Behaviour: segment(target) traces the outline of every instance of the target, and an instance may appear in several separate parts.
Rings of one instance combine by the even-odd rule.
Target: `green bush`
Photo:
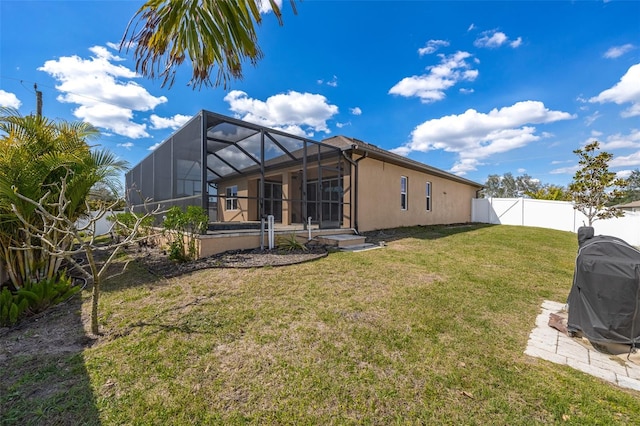
[[[173,206],[167,212],[163,224],[165,231],[172,231],[164,233],[169,237],[169,258],[179,262],[183,262],[195,259],[198,254],[196,243],[196,239],[188,235],[188,243],[185,247],[185,237],[188,234],[202,234],[206,232],[208,224],[208,215],[205,210],[197,206],[190,206],[184,211],[177,206]]]
[[[129,236],[137,220],[144,215],[142,213],[138,214],[130,212],[126,212],[122,213],[117,213],[107,217],[107,220],[111,222],[116,222],[113,230],[117,236],[121,236],[125,238]],[[153,226],[154,218],[153,216],[147,216],[141,223],[141,235],[148,235],[148,230]]]
[[[28,282],[20,289],[14,293],[4,287],[0,293],[0,326],[10,326],[16,324],[21,318],[39,313],[44,311],[48,308],[66,300],[81,290],[81,287],[72,285],[72,279],[64,274],[61,276],[43,280],[36,282]]]
[[[18,296],[13,294],[8,288],[3,288],[0,294],[0,326],[10,326],[17,323],[18,319],[26,309],[28,306],[28,301],[24,298],[20,303],[18,300]]]

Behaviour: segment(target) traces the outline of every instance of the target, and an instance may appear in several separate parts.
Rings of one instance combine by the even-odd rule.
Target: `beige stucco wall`
[[[362,232],[366,231],[404,226],[462,223],[471,222],[471,199],[476,197],[477,188],[458,182],[402,167],[372,158],[367,158],[359,162],[358,179],[358,230]],[[400,201],[400,176],[408,177],[408,209],[402,211]],[[431,181],[431,211],[426,211],[426,184]]]
[[[219,185],[218,190],[219,195],[218,212],[218,219],[224,222],[257,220],[257,207],[255,207],[255,201],[247,198],[256,196],[254,188],[250,188],[252,181],[244,178],[227,181]],[[237,184],[238,206],[238,210],[226,210],[226,189]]]

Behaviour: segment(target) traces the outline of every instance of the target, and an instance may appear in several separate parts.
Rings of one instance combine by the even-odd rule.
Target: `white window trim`
[[[425,195],[426,197],[425,201],[426,203],[425,208],[426,206],[426,211],[431,212],[433,208],[432,203],[432,183],[429,181],[427,181],[425,187]]]
[[[238,200],[237,196],[238,192],[238,188],[236,184],[232,186],[226,187],[225,192],[225,211],[235,211],[239,210],[238,205]]]
[[[401,196],[401,210],[404,211],[408,210],[408,178],[405,176],[401,176],[400,194]],[[404,179],[404,192],[402,188],[402,183]],[[404,194],[404,207],[402,201],[402,197]]]

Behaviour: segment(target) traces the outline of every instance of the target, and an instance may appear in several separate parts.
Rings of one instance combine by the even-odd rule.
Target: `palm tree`
[[[127,26],[120,47],[133,47],[137,71],[148,78],[162,78],[164,87],[167,83],[170,88],[174,81],[177,68],[187,59],[192,63],[193,71],[189,84],[194,87],[223,85],[225,89],[231,79],[242,79],[242,63],[248,59],[253,66],[264,55],[257,44],[256,25],[262,22],[261,9],[266,0],[148,0],[136,13]],[[280,25],[282,25],[282,14],[276,0],[267,0]],[[217,75],[213,83],[211,77],[217,66]],[[295,0],[290,0],[294,13],[296,13]]]
[[[91,149],[87,142],[99,136],[98,130],[90,124],[81,122],[56,122],[40,116],[21,116],[17,110],[10,108],[0,108],[0,261],[6,269],[13,286],[18,289],[27,281],[53,277],[57,272],[61,262],[60,258],[50,256],[42,249],[41,241],[28,237],[18,216],[35,226],[43,226],[41,216],[35,213],[35,204],[26,202],[24,198],[35,201],[42,205],[54,205],[59,199],[60,191],[64,189],[67,202],[63,214],[75,221],[87,212],[86,199],[94,185],[99,182],[116,185],[116,180],[128,164],[118,159],[108,151]],[[67,248],[73,243],[67,236],[61,235],[56,244]],[[63,180],[66,187],[61,187]]]

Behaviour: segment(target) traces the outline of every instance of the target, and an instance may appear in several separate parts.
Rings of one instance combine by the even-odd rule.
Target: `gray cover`
[[[575,267],[573,284],[568,299],[568,331],[573,332],[579,331],[591,341],[599,343],[616,343],[640,346],[640,316],[638,312],[640,301],[640,252],[621,239],[609,236],[594,236],[592,227],[581,227],[578,231],[579,248]]]

